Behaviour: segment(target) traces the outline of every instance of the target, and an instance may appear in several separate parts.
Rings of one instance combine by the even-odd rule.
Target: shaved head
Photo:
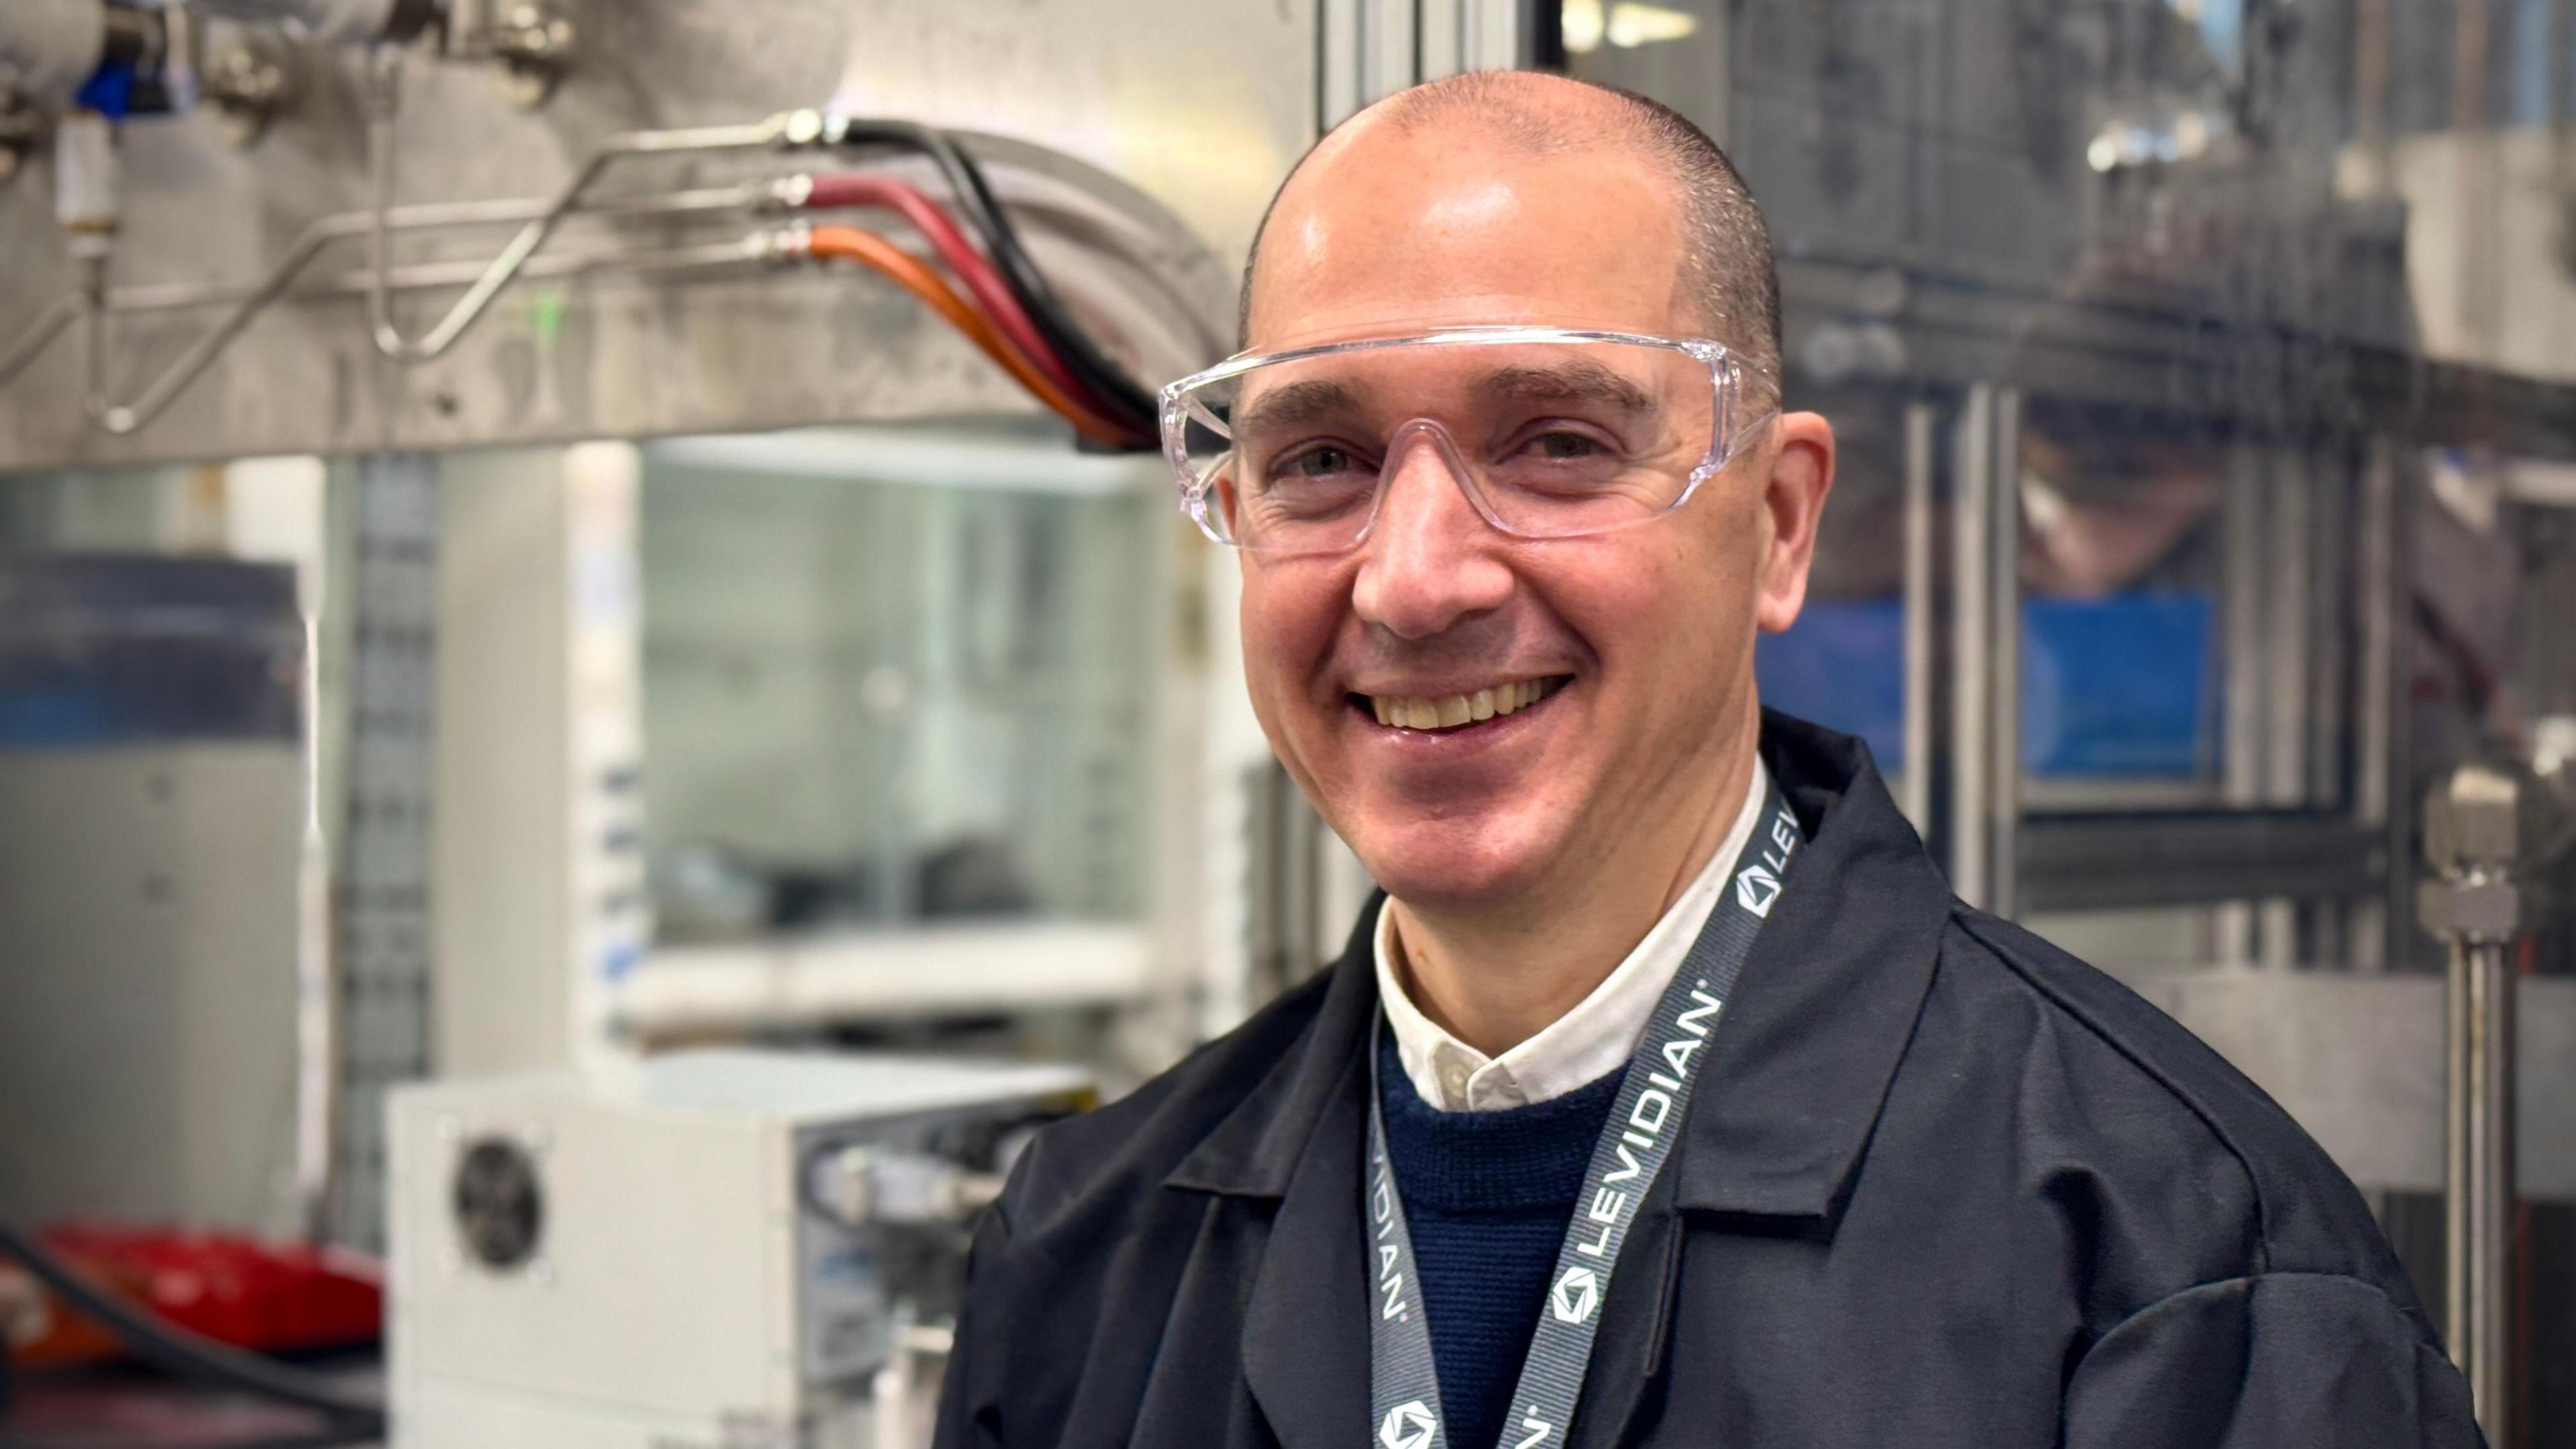
[[[1242,344],[1249,347],[1262,258],[1261,241],[1284,210],[1299,207],[1298,180],[1311,166],[1364,163],[1366,153],[1393,140],[1439,140],[1454,136],[1463,142],[1545,161],[1606,152],[1641,162],[1667,187],[1680,214],[1674,265],[1690,321],[1727,346],[1746,364],[1754,392],[1769,397],[1776,389],[1781,349],[1777,271],[1766,226],[1751,194],[1721,150],[1697,126],[1664,104],[1622,90],[1559,76],[1528,72],[1483,71],[1449,77],[1400,91],[1351,117],[1317,144],[1283,182],[1256,236],[1241,299]]]

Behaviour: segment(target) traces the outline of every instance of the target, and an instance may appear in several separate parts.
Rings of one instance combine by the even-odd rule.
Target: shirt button
[[[1464,1107],[1470,1072],[1464,1063],[1452,1060],[1443,1064],[1440,1070],[1440,1078],[1449,1104],[1453,1110]]]

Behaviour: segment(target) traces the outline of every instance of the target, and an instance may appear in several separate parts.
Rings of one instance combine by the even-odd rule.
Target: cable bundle
[[[887,276],[933,310],[1086,439],[1105,448],[1151,449],[1158,430],[1153,396],[1107,358],[1075,322],[1030,258],[975,160],[947,133],[908,122],[832,118],[829,143],[852,147],[892,147],[924,154],[938,169],[954,194],[953,211],[906,182],[873,173],[844,173],[807,178],[782,190],[792,204],[807,210],[871,208],[893,211],[918,232],[964,290],[963,294],[930,265],[872,232],[845,226],[815,226],[802,244],[811,257],[855,262]]]

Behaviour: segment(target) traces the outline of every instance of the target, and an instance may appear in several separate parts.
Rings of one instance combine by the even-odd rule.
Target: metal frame
[[[437,567],[440,511],[437,463],[424,455],[389,455],[358,460],[355,483],[356,543],[349,596],[353,622],[349,683],[346,807],[338,892],[337,1088],[332,1120],[334,1170],[328,1195],[331,1238],[376,1250],[383,1243],[386,1163],[384,1096],[395,1085],[427,1076],[433,1066],[431,880],[436,718],[435,655],[438,620]]]

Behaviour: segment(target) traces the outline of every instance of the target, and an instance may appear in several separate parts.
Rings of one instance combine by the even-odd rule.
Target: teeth
[[[1533,704],[1550,692],[1547,685],[1538,680],[1523,680],[1476,690],[1472,693],[1433,698],[1369,696],[1370,708],[1381,725],[1420,730],[1444,729],[1512,714]]]

